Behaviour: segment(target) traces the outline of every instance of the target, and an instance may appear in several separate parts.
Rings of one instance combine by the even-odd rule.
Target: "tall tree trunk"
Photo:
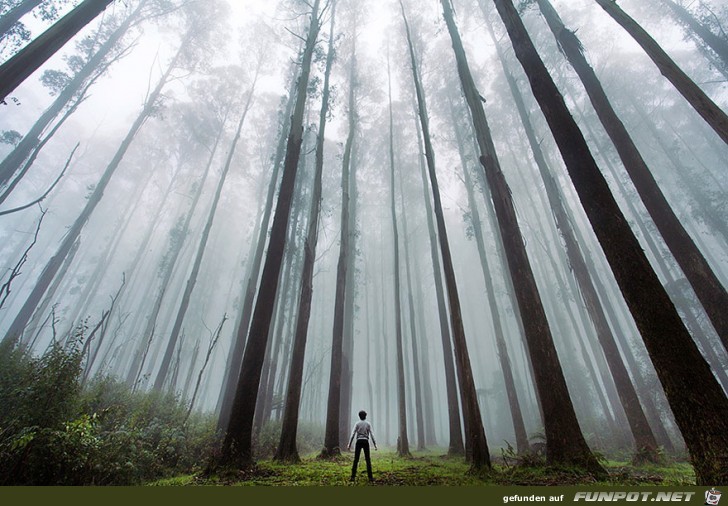
[[[340,414],[339,427],[339,439],[342,446],[348,442],[351,426],[353,394],[353,371],[354,335],[354,328],[356,308],[355,302],[357,291],[356,269],[357,251],[357,203],[358,199],[357,170],[358,164],[355,143],[352,149],[351,162],[349,167],[350,177],[349,219],[350,223],[349,232],[350,237],[349,248],[351,254],[347,255],[346,284],[346,291],[344,309],[344,326],[342,356],[342,370]]]
[[[253,237],[251,245],[255,250],[251,252],[252,260],[248,269],[248,277],[244,285],[244,291],[241,295],[243,302],[239,313],[232,344],[226,364],[221,392],[218,402],[217,410],[219,414],[217,430],[225,430],[229,419],[238,379],[252,312],[261,272],[261,267],[266,247],[270,221],[273,211],[280,168],[285,154],[287,133],[290,129],[291,121],[291,114],[296,100],[295,81],[293,81],[283,114],[283,122],[266,196],[262,218],[258,224],[258,235]]]
[[[698,484],[720,483],[728,480],[728,400],[684,325],[669,297],[653,270],[609,189],[590,152],[582,134],[567,108],[561,95],[536,51],[511,0],[494,0],[510,36],[516,55],[527,74],[534,94],[548,122],[580,199],[642,336],[690,452]]]
[[[402,202],[402,228],[404,239],[404,254],[405,268],[407,283],[407,294],[409,314],[410,332],[412,351],[412,364],[413,368],[415,396],[414,400],[416,421],[417,445],[417,450],[425,450],[425,425],[423,409],[422,379],[423,377],[420,371],[421,357],[418,342],[420,340],[424,340],[424,336],[417,336],[416,319],[413,294],[414,288],[412,280],[411,267],[412,257],[410,256],[408,226],[405,209],[405,204],[402,180],[402,174],[400,170],[400,198]],[[392,192],[394,192],[394,186],[392,183]],[[420,331],[424,333],[424,327]],[[393,149],[390,155],[393,156]]]
[[[303,136],[303,121],[312,59],[320,27],[319,10],[320,0],[315,0],[310,16],[310,24],[297,87],[296,102],[292,119],[279,195],[272,224],[269,247],[267,252],[260,285],[238,380],[222,447],[221,464],[226,465],[250,466],[253,462],[252,443],[253,419],[272,314],[286,242],[286,236]]]
[[[506,67],[502,51],[495,38],[492,27],[488,25],[489,34],[497,47],[499,57],[522,123],[526,131],[530,147],[540,174],[544,184],[550,207],[555,218],[557,226],[565,244],[568,261],[578,284],[580,294],[583,299],[603,351],[634,438],[639,460],[645,459],[654,462],[658,460],[657,443],[648,423],[616,343],[583,256],[574,235],[573,228],[566,212],[558,183],[553,176],[542,151],[520,92],[513,76]]]
[[[428,190],[429,185],[425,158],[422,148],[423,143],[420,124],[417,118],[417,107],[415,103],[415,124],[419,151],[418,155],[425,207],[425,212],[428,228],[428,234],[438,312],[439,330],[443,352],[445,377],[448,411],[448,426],[449,434],[448,455],[460,455],[464,453],[465,449],[462,435],[460,409],[453,357],[453,351],[449,323],[449,317],[446,306],[444,290],[442,284],[442,276],[438,246],[437,234],[433,218],[433,212]]]
[[[327,57],[324,78],[316,148],[314,177],[304,250],[299,307],[297,317],[283,413],[281,435],[275,458],[280,461],[299,462],[300,458],[297,451],[296,442],[301,396],[304,363],[312,301],[314,268],[318,238],[319,219],[321,210],[325,133],[329,108],[330,92],[330,75],[335,55],[334,36],[336,2],[334,1],[331,8]]]
[[[490,188],[496,216],[510,272],[523,321],[525,334],[539,396],[543,408],[548,462],[580,466],[597,475],[604,475],[605,471],[591,452],[583,436],[570,398],[549,325],[520,231],[510,190],[501,170],[479,93],[473,79],[448,0],[442,0],[443,11],[452,41],[463,91],[470,110],[480,153],[480,159]]]
[[[106,60],[114,48],[138,18],[142,8],[148,0],[142,0],[137,7],[108,38],[88,60],[59,94],[48,109],[44,111],[28,132],[0,164],[0,186],[7,184],[31,153],[38,146],[43,131],[74,98],[78,97],[93,75],[97,75],[107,68]]]
[[[114,0],[83,0],[78,6],[8,60],[0,66],[0,101],[4,101],[12,91],[39,68],[84,27],[106,9]]]
[[[464,148],[463,134],[455,110],[454,105],[450,100],[450,110],[457,141],[467,195],[473,231],[479,255],[493,327],[499,363],[503,374],[516,441],[516,449],[519,454],[525,454],[530,451],[530,447],[520,404],[517,393],[510,359],[504,336],[504,332],[497,302],[498,298],[496,294],[487,255],[480,216],[474,196],[473,185],[465,155]]]
[[[615,0],[595,0],[615,21],[631,35],[658,67],[662,75],[666,77],[720,137],[724,142],[728,143],[728,115],[719,108],[675,63],[653,38],[635,21],[618,6]]]
[[[537,0],[540,8],[561,48],[579,76],[604,127],[613,143],[645,206],[674,257],[690,282],[724,345],[728,349],[728,299],[728,294],[706,260],[675,214],[664,196],[627,130],[614,110],[596,75],[583,54],[581,44],[574,32],[568,30],[548,0]]]
[[[395,333],[397,376],[398,422],[398,429],[397,450],[399,456],[406,457],[410,456],[407,428],[407,411],[405,381],[402,322],[400,264],[399,238],[397,222],[396,207],[395,165],[394,154],[394,134],[391,87],[391,72],[388,59],[389,107],[389,150],[390,172],[390,209],[392,221],[393,247],[394,312],[395,320]]]
[[[439,240],[448,297],[451,324],[466,433],[467,437],[465,446],[472,465],[475,469],[491,467],[489,452],[478,401],[464,330],[460,303],[451,252],[449,245],[435,167],[434,152],[432,147],[429,129],[429,121],[427,113],[424,94],[420,80],[410,31],[403,4],[399,1],[405,25],[414,84],[418,105],[418,110],[425,148],[425,156],[427,163],[432,193]]]
[[[32,11],[36,7],[45,0],[23,0],[13,7],[5,14],[0,19],[0,40],[5,37],[10,29],[24,16]]]
[[[351,185],[350,174],[353,146],[357,132],[356,89],[357,85],[356,66],[356,34],[354,34],[354,45],[350,59],[349,78],[348,113],[348,135],[345,147],[342,164],[342,195],[340,245],[335,292],[333,329],[332,334],[331,361],[324,445],[319,458],[330,458],[340,454],[340,410],[341,402],[343,346],[345,317],[347,273],[349,265],[348,256],[352,254],[351,247],[351,232],[350,205]]]
[[[233,140],[222,172],[214,196],[202,234],[199,241],[191,272],[190,273],[177,312],[171,333],[167,343],[167,347],[158,371],[153,387],[154,391],[161,391],[165,382],[174,349],[176,345],[197,279],[219,202],[238,142],[240,138],[242,129],[253,99],[259,71],[262,64],[259,63],[253,80],[235,136]],[[203,187],[200,183],[200,192]]]
[[[3,342],[16,342],[23,332],[33,310],[39,303],[72,247],[80,235],[82,229],[101,199],[108,184],[140,129],[153,111],[157,100],[175,66],[185,44],[183,43],[170,65],[148,98],[141,112],[135,121],[91,194],[87,199],[85,207],[67,232],[54,256],[49,260],[23,306],[6,333]]]
[[[425,319],[425,304],[423,298],[424,293],[420,274],[421,272],[418,253],[413,253],[411,257],[413,264],[415,286],[414,287],[415,293],[419,294],[419,298],[415,301],[415,306],[417,310],[417,320],[422,337],[420,341],[422,345],[421,348],[421,358],[423,386],[423,401],[425,428],[425,445],[437,446],[437,438],[435,428],[436,421],[433,403],[434,399],[432,385],[432,379],[429,360],[430,354]]]

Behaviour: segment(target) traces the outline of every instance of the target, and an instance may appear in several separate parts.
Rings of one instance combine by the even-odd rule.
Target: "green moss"
[[[677,463],[661,466],[646,466],[634,467],[625,462],[604,462],[610,474],[606,480],[597,481],[584,470],[541,466],[511,466],[495,465],[491,471],[472,471],[463,458],[447,457],[444,449],[434,449],[426,452],[414,452],[412,458],[400,458],[394,450],[372,451],[372,467],[376,486],[477,486],[500,485],[574,485],[578,484],[601,485],[694,485],[694,474],[690,465],[686,463]],[[313,453],[303,457],[299,464],[284,464],[269,460],[259,460],[254,468],[229,474],[223,477],[196,478],[194,482],[201,485],[270,486],[369,486],[365,468],[360,467],[356,482],[351,484],[348,480],[354,455],[345,452],[340,459],[319,461]],[[155,481],[155,485],[166,484]]]

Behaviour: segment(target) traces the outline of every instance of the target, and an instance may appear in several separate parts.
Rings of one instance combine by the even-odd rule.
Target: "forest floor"
[[[372,451],[373,485],[382,486],[428,486],[432,485],[455,486],[494,485],[508,486],[539,485],[628,485],[691,486],[696,483],[692,467],[687,462],[674,462],[660,466],[651,465],[635,466],[628,462],[606,461],[601,462],[609,472],[609,478],[599,481],[589,475],[574,469],[564,469],[541,466],[511,465],[499,459],[490,472],[476,473],[470,472],[468,464],[461,458],[450,458],[437,451],[413,452],[412,458],[401,458],[392,450]],[[150,485],[163,486],[228,485],[245,486],[369,486],[366,476],[366,466],[362,454],[357,481],[353,484],[349,483],[353,454],[345,454],[335,460],[318,460],[315,455],[306,456],[299,464],[284,464],[268,460],[259,460],[254,468],[222,476],[203,477],[199,475],[187,475],[156,481]]]

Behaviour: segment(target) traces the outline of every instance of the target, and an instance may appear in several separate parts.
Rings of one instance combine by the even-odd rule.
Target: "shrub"
[[[0,402],[3,407],[0,417],[0,484],[25,485],[131,485],[175,474],[194,471],[199,463],[205,461],[215,445],[214,421],[210,416],[194,415],[185,423],[187,405],[171,394],[132,392],[126,385],[110,378],[95,380],[82,390],[80,383],[81,355],[78,346],[53,345],[40,357],[31,357],[21,350],[8,347],[0,348]]]

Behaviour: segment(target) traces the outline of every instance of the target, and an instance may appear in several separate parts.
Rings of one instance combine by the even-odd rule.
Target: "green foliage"
[[[216,445],[213,419],[195,414],[185,425],[186,405],[173,396],[156,393],[133,393],[124,385],[112,379],[100,379],[82,390],[79,383],[81,356],[79,345],[68,346],[54,345],[40,358],[28,357],[21,349],[0,348],[0,420],[0,484],[17,485],[130,485],[197,470],[200,463],[204,463]]]

